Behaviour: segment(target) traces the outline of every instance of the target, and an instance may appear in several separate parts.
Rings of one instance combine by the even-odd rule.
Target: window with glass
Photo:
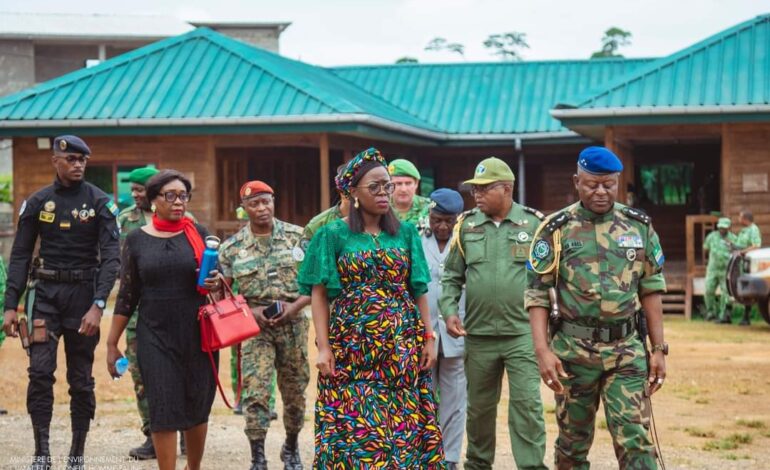
[[[657,205],[671,206],[689,204],[692,195],[693,163],[643,165],[639,167],[639,197],[641,202],[648,202]]]

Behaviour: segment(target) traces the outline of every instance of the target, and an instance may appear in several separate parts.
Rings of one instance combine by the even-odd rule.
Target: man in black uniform
[[[22,203],[19,213],[18,227],[10,258],[3,327],[7,335],[16,336],[18,331],[16,310],[27,282],[28,272],[35,284],[33,307],[26,310],[33,313],[29,322],[44,320],[45,324],[29,349],[30,359],[27,404],[33,427],[35,443],[35,457],[31,469],[50,469],[49,429],[52,416],[57,349],[59,340],[63,338],[67,368],[67,380],[69,385],[72,440],[67,470],[82,469],[86,436],[95,412],[94,380],[92,374],[94,351],[99,339],[99,329],[105,303],[119,271],[119,230],[116,223],[117,207],[108,195],[82,178],[91,151],[83,140],[75,136],[66,135],[55,138],[52,162],[58,176],[53,184],[38,191]],[[33,252],[38,236],[40,240],[39,256],[29,272]]]

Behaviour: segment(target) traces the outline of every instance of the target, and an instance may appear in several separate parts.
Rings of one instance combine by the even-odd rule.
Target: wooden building
[[[359,67],[321,68],[275,55],[204,28],[157,42],[108,60],[95,67],[74,72],[0,100],[0,137],[13,137],[15,204],[52,179],[50,138],[72,132],[85,138],[94,152],[86,176],[124,204],[128,191],[119,177],[137,166],[153,164],[161,168],[176,168],[190,175],[196,187],[190,210],[214,231],[224,235],[234,230],[238,188],[249,179],[263,179],[277,189],[277,216],[301,225],[334,200],[332,177],[337,166],[359,151],[374,145],[389,158],[404,157],[413,160],[423,173],[422,192],[441,186],[456,187],[471,175],[476,162],[493,154],[507,161],[517,174],[517,200],[550,213],[576,200],[571,181],[578,152],[588,144],[606,144],[625,160],[621,199],[647,210],[653,217],[667,255],[671,290],[684,291],[685,216],[719,211],[736,219],[742,208],[760,214],[769,212],[770,124],[770,15],[747,21],[664,58],[424,65],[418,64]],[[770,227],[762,227],[764,236],[770,240]]]

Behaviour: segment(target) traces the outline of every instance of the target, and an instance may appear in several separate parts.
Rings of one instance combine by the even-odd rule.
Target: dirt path
[[[666,323],[668,341],[673,349],[668,364],[670,377],[664,389],[655,397],[654,406],[665,459],[669,469],[727,470],[732,469],[770,469],[770,377],[770,325],[756,324],[749,328],[686,322],[670,317]],[[155,468],[155,461],[133,462],[126,457],[128,449],[142,442],[130,378],[111,381],[105,367],[105,348],[103,339],[98,349],[95,366],[98,406],[86,450],[93,470],[139,470]],[[8,339],[0,350],[0,404],[10,412],[0,418],[3,439],[0,469],[25,469],[33,448],[32,433],[25,407],[27,358],[16,339]],[[232,414],[218,398],[212,411],[204,467],[208,469],[248,469],[250,456],[247,441],[242,431],[244,418]],[[61,459],[68,452],[69,436],[68,394],[64,372],[63,352],[60,348],[58,381],[55,387],[56,401],[51,446],[59,461],[55,468],[64,469]],[[499,405],[496,469],[515,469],[507,432],[506,399]],[[601,427],[601,420],[590,458],[595,469],[617,469],[608,432]],[[315,393],[314,376],[308,391],[307,423],[300,436],[304,463],[308,469],[312,462],[312,407]],[[278,455],[283,437],[280,418],[268,434],[267,446],[270,468],[282,469]],[[552,447],[556,434],[552,395],[543,389],[548,437],[547,462],[552,463]],[[229,355],[222,355],[222,380],[229,378]],[[108,316],[103,322],[103,332],[108,331]],[[184,468],[184,459],[178,462],[177,468]]]

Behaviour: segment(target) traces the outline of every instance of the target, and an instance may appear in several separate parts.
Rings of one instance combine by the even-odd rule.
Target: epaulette
[[[647,225],[651,224],[651,217],[641,210],[635,208],[629,207],[625,207],[622,209],[622,213]]]
[[[543,229],[546,233],[551,234],[569,221],[571,217],[567,211],[563,211],[550,218]]]
[[[478,208],[473,208],[459,214],[457,218],[457,224],[459,225],[469,216],[475,214],[478,210]]]
[[[543,213],[536,209],[527,206],[521,205],[520,206],[523,210],[536,216],[541,221],[545,219],[545,215]]]
[[[461,213],[458,217],[455,225],[453,231],[452,239],[450,243],[450,250],[455,248],[459,251],[460,255],[464,258],[464,251],[460,242],[462,226],[466,217],[473,214],[477,211],[477,208],[474,208],[467,211]]]

